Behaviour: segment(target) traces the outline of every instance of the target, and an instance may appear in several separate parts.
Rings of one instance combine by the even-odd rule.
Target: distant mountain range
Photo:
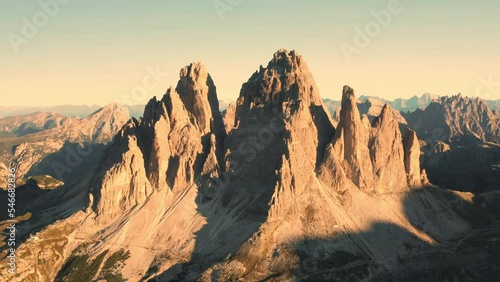
[[[405,112],[411,112],[417,109],[424,109],[435,99],[439,98],[439,95],[426,93],[419,97],[414,96],[408,99],[400,98],[393,100],[388,100],[381,98],[373,96],[360,96],[359,100],[366,100],[370,98],[373,98],[381,100],[388,104],[395,109]]]
[[[422,165],[428,173],[429,179],[435,184],[447,188],[473,192],[485,192],[497,190],[500,184],[500,119],[496,113],[490,109],[486,101],[478,98],[468,98],[459,94],[451,97],[441,97],[433,101],[424,109],[418,109],[410,113],[402,113],[409,127],[416,131],[421,142],[423,154],[421,159]]]
[[[73,117],[69,117],[58,113],[42,112],[35,112],[35,113],[12,116],[9,116],[4,118],[0,118],[0,136],[6,137],[7,136],[19,136],[37,132],[48,129],[69,123],[77,118]]]
[[[63,115],[69,117],[78,117],[83,118],[88,116],[92,114],[98,110],[102,108],[102,106],[96,105],[61,105],[57,106],[46,106],[30,107],[8,106],[0,106],[0,117],[4,117],[24,115],[31,114],[38,112],[51,113],[55,113]],[[144,109],[144,105],[126,105],[132,117],[138,117],[142,116]]]
[[[51,113],[57,113],[68,117],[72,117],[76,116],[81,117],[86,117],[102,107],[98,105],[61,105],[59,106],[34,107],[0,106],[0,118],[4,117],[24,115],[40,112]],[[440,97],[439,95],[426,93],[419,97],[415,96],[408,99],[400,98],[389,100],[374,96],[360,96],[358,100],[363,101],[371,99],[373,101],[377,100],[390,105],[393,109],[404,112],[411,112],[419,108],[424,110],[431,101]],[[138,104],[136,105],[125,105],[129,110],[131,117],[142,117],[145,105]],[[340,107],[341,101],[324,98],[323,101],[329,112],[333,115],[338,108]],[[500,109],[500,99],[496,100],[484,100],[490,109],[496,111]],[[219,100],[219,109],[221,112],[227,109],[233,101],[228,99]]]
[[[65,159],[70,151],[74,152],[80,148],[91,147],[89,154],[100,156],[99,150],[112,140],[115,135],[130,118],[128,108],[114,104],[110,104],[83,118],[67,117],[53,113],[37,113],[0,119],[0,141],[0,188],[5,189],[6,178],[4,172],[10,161],[14,161],[20,165],[15,173],[20,184],[25,182],[25,177],[43,174],[50,174],[61,178],[61,172],[68,172],[57,168],[56,162],[67,163]]]
[[[361,101],[373,100],[377,100],[385,104],[389,104],[392,108],[405,113],[414,111],[417,109],[425,109],[431,102],[440,98],[441,96],[434,94],[426,93],[419,97],[415,96],[409,99],[399,98],[393,100],[389,100],[382,98],[374,96],[360,96],[358,99]],[[328,99],[323,99],[325,104],[331,113],[334,113],[336,109],[340,106],[340,101],[336,100]],[[484,100],[490,109],[495,111],[500,109],[500,99],[498,100]]]
[[[450,97],[441,97],[433,101],[424,109],[418,109],[410,113],[403,114],[411,127],[415,130],[422,140],[430,138],[458,145],[465,145],[473,143],[490,142],[500,144],[500,133],[499,122],[495,114],[484,100],[477,98],[469,98],[460,94]]]

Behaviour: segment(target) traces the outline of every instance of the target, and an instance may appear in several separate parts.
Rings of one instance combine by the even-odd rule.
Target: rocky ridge
[[[422,144],[422,152],[421,165],[428,173],[430,181],[440,187],[476,193],[483,193],[498,190],[500,183],[500,159],[498,159],[500,135],[499,121],[496,113],[489,108],[488,102],[479,98],[469,98],[459,95],[449,97],[442,97],[434,101],[424,110],[417,110],[412,113],[404,114],[410,127],[415,129]]]
[[[152,192],[167,188],[174,192],[180,191],[207,177],[217,177],[218,172],[223,165],[220,161],[222,157],[221,146],[225,136],[225,132],[213,83],[204,66],[196,63],[183,68],[180,73],[180,79],[176,88],[170,88],[159,102],[155,97],[149,101],[144,110],[144,118],[139,120],[133,119],[129,121],[115,139],[113,145],[107,152],[106,161],[100,169],[104,175],[98,175],[95,186],[100,188],[93,190],[97,214],[114,214],[122,212],[135,205],[143,203]]]
[[[424,110],[418,110],[404,115],[408,122],[408,125],[416,131],[420,139],[440,140],[450,144],[458,145],[477,144],[483,142],[487,142],[500,143],[500,127],[494,112],[488,107],[485,101],[479,98],[468,98],[459,94],[451,97],[443,97],[433,102]]]
[[[404,191],[407,187],[420,186],[426,183],[426,178],[422,179],[418,161],[419,151],[419,144],[414,132],[408,128],[404,144],[397,120],[393,117],[393,111],[388,104],[384,106],[379,116],[370,123],[367,115],[360,115],[353,90],[346,85],[343,91],[339,123],[330,150],[335,160],[329,160],[329,163],[341,163],[347,176],[357,186],[363,189],[374,190],[379,192],[396,191]]]
[[[353,90],[346,85],[343,90],[339,123],[335,129],[320,96],[318,89],[303,57],[293,51],[278,50],[266,67],[261,67],[244,83],[234,108],[225,113],[226,127],[219,112],[215,86],[204,66],[196,63],[183,68],[176,88],[170,88],[160,100],[152,98],[146,107],[142,119],[131,119],[119,132],[106,152],[90,184],[89,207],[55,226],[49,226],[42,235],[53,229],[67,227],[70,239],[64,247],[65,254],[52,263],[46,279],[67,280],[79,274],[65,271],[80,263],[91,263],[98,266],[89,279],[100,279],[110,270],[102,268],[102,261],[125,249],[129,254],[121,268],[112,270],[132,281],[155,279],[162,281],[180,280],[227,281],[243,278],[249,280],[291,281],[295,279],[316,279],[321,272],[306,265],[308,261],[321,262],[334,267],[355,267],[363,278],[372,278],[386,271],[394,271],[403,264],[397,258],[412,255],[417,247],[431,248],[439,242],[446,242],[469,229],[469,225],[458,213],[467,203],[434,188],[423,189],[428,183],[418,161],[420,151],[415,132],[408,130],[403,137],[390,106],[384,106],[372,123],[366,115],[360,115]],[[33,258],[37,256],[37,242],[30,242],[19,249],[31,248]],[[327,258],[318,257],[318,250],[328,251]],[[340,279],[350,279],[348,274],[338,273]],[[85,248],[85,256],[79,250]]]
[[[68,152],[62,152],[63,149],[73,145],[80,146],[83,156],[93,152],[85,152],[92,146],[97,150],[98,145],[104,145],[110,142],[115,134],[117,133],[130,117],[127,108],[115,104],[111,104],[98,110],[89,116],[82,119],[72,118],[65,118],[61,119],[57,126],[24,136],[0,140],[2,150],[2,161],[5,166],[11,161],[18,164],[17,171],[16,170],[18,180],[22,183],[25,176],[37,175],[35,173],[50,174],[54,177],[59,177],[51,165],[55,160],[45,165],[41,164],[47,156],[62,154]],[[50,120],[48,124],[54,124]],[[49,117],[54,116],[49,114]]]
[[[36,112],[36,113],[19,116],[7,117],[0,119],[0,132],[9,133],[15,136],[24,135],[37,132],[55,127],[60,126],[74,122],[76,118],[67,117],[60,114],[47,112]]]

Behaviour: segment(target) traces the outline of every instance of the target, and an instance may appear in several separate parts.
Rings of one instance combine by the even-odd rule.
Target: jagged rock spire
[[[370,159],[370,153],[368,148],[369,132],[366,124],[362,122],[358,108],[357,108],[355,95],[353,89],[346,85],[343,88],[341,109],[339,122],[337,126],[337,130],[332,142],[339,160],[343,161],[347,177],[352,180],[354,184],[362,188],[371,189],[373,182],[373,168]]]
[[[404,146],[404,160],[405,168],[407,175],[408,184],[411,186],[418,186],[422,184],[422,177],[420,167],[420,147],[416,132],[408,128],[405,134],[405,137],[403,142]]]
[[[403,188],[407,187],[406,173],[404,163],[404,152],[401,134],[397,120],[393,116],[392,110],[390,106],[386,104],[383,108],[380,116],[375,119],[372,125],[371,136],[369,142],[370,156],[373,167],[374,179],[374,186],[379,192],[393,191],[397,191]]]
[[[274,54],[273,58],[268,64],[266,68],[262,67],[252,75],[248,81],[244,83],[237,104],[241,106],[237,110],[237,119],[244,114],[242,111],[256,107],[271,108],[269,107],[279,108],[284,113],[286,118],[298,110],[298,102],[307,107],[314,106],[320,107],[322,103],[318,88],[303,58],[294,51],[288,51],[281,49]]]
[[[143,202],[155,190],[169,189],[173,191],[181,191],[200,181],[206,181],[206,177],[215,177],[223,166],[221,162],[222,156],[222,145],[226,136],[221,115],[218,109],[218,101],[215,86],[205,67],[198,62],[185,67],[180,72],[180,79],[176,88],[169,88],[160,101],[153,97],[146,106],[142,120],[129,122],[128,126],[123,129],[105,156],[107,160],[100,169],[103,173],[95,177],[95,186],[100,188],[93,191],[95,200],[95,209],[98,214],[117,214]]]
[[[304,189],[309,176],[313,175],[318,162],[322,158],[325,145],[334,133],[334,129],[324,107],[317,87],[304,59],[294,51],[278,50],[266,67],[260,67],[242,87],[236,107],[234,122],[235,127],[228,136],[228,147],[229,163],[239,163],[247,161],[243,155],[238,153],[242,142],[250,142],[255,145],[249,146],[248,151],[255,151],[256,156],[250,164],[248,171],[267,181],[266,184],[261,184],[257,186],[267,186],[269,191],[273,191],[280,175],[276,171],[291,171],[295,174],[292,186],[284,189]],[[289,183],[291,179],[284,179],[281,183]],[[256,186],[249,183],[243,185]],[[242,140],[242,135],[248,138]]]
[[[410,133],[404,143],[397,120],[393,117],[393,111],[389,105],[384,106],[379,116],[370,125],[367,116],[361,117],[356,104],[356,100],[353,89],[348,86],[344,86],[343,91],[340,118],[334,138],[328,148],[327,153],[319,170],[319,178],[326,183],[331,183],[335,190],[346,190],[344,177],[351,181],[362,190],[373,191],[380,193],[406,190],[410,186],[422,186],[422,179],[420,172],[418,139]],[[344,173],[329,171],[337,169],[341,166]],[[336,177],[336,180],[331,180],[327,177]]]
[[[175,89],[187,110],[195,120],[201,131],[205,134],[209,132],[215,132],[218,134],[224,131],[224,128],[221,115],[219,111],[219,104],[216,92],[216,88],[211,77],[208,73],[205,66],[200,63],[193,63],[180,70],[180,79]]]

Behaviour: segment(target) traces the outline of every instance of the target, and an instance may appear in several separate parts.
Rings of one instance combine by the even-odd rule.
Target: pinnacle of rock
[[[325,176],[326,167],[333,166],[338,167],[337,163],[342,165],[346,177],[363,190],[380,192],[380,193],[405,190],[410,186],[418,185],[416,178],[420,181],[420,169],[417,152],[419,155],[418,139],[413,139],[409,143],[412,148],[407,151],[413,155],[406,157],[398,122],[394,117],[393,111],[388,104],[383,107],[379,116],[370,124],[366,115],[360,116],[355,97],[354,90],[348,86],[344,86],[343,90],[340,117],[336,132],[320,169],[321,174]],[[406,166],[411,167],[412,178],[408,180]],[[342,175],[335,176],[341,180]],[[335,183],[342,183],[338,179]]]
[[[298,109],[294,105],[300,101],[303,105],[322,106],[322,102],[319,93],[318,88],[305,62],[300,55],[293,51],[280,50],[274,54],[273,58],[268,64],[266,68],[261,68],[251,76],[248,82],[244,83],[238,101],[238,105],[245,105],[245,108],[262,107],[272,107],[281,106],[286,118]]]
[[[218,134],[224,131],[222,119],[219,110],[219,104],[216,92],[216,88],[211,77],[208,73],[205,66],[200,63],[193,63],[180,70],[180,79],[177,85],[176,90],[188,111],[195,120],[201,131],[205,134],[212,130]]]
[[[226,132],[226,134],[230,134],[228,133],[234,128],[235,124],[235,117],[236,107],[236,103],[232,102],[231,102],[228,107],[223,113],[223,119]]]
[[[119,133],[119,137],[107,152],[106,158],[112,162],[103,163],[101,170],[106,173],[98,175],[95,182],[100,189],[94,191],[96,210],[97,214],[115,215],[131,208],[135,205],[142,204],[152,192],[167,189],[175,192],[185,190],[206,175],[217,177],[217,171],[225,166],[221,163],[222,150],[225,134],[222,118],[218,108],[218,103],[215,86],[206,69],[202,64],[196,63],[185,67],[180,72],[180,79],[176,88],[169,88],[159,102],[154,96],[146,105],[142,121],[133,121]]]
[[[269,63],[268,68],[273,68],[281,72],[288,73],[294,72],[299,70],[302,68],[307,68],[303,59],[301,55],[298,54],[294,51],[288,51],[284,49],[280,49],[273,55],[273,59]],[[262,69],[264,68],[259,68]]]
[[[258,148],[256,160],[252,162],[250,171],[265,179],[269,179],[269,190],[273,189],[277,180],[275,171],[283,170],[297,173],[294,177],[294,187],[302,189],[323,156],[323,152],[326,144],[334,133],[334,129],[321,100],[318,89],[311,74],[301,56],[293,51],[280,50],[276,52],[266,68],[260,68],[258,72],[254,73],[242,87],[236,106],[234,122],[235,127],[228,137],[228,152],[236,158],[240,158],[236,153],[240,146],[240,132],[255,132],[249,137],[258,140]],[[243,160],[229,158],[229,163],[239,163]],[[261,171],[269,166],[272,166],[266,171]],[[290,167],[284,169],[285,164]],[[293,189],[291,186],[285,189]],[[265,142],[263,137],[268,138]],[[286,178],[285,182],[291,181]],[[282,155],[286,156],[284,161]]]
[[[379,117],[374,120],[369,144],[371,159],[373,166],[375,185],[379,191],[386,188],[386,191],[397,191],[407,187],[407,182],[404,164],[404,153],[402,139],[398,122],[393,118],[391,106],[385,105]]]
[[[344,167],[348,178],[360,187],[370,189],[372,186],[373,176],[373,168],[370,162],[370,153],[368,147],[369,132],[362,121],[356,104],[356,100],[353,89],[346,85],[343,87],[342,98],[342,103],[339,122],[337,126],[337,131],[332,142],[334,147],[338,148],[336,151],[338,159],[344,162]]]
[[[418,186],[422,185],[422,178],[420,168],[420,147],[416,132],[408,128],[405,134],[403,142],[404,148],[404,162],[408,183],[411,186]]]

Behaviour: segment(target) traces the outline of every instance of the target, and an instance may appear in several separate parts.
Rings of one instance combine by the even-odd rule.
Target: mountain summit
[[[218,171],[222,166],[222,145],[224,141],[225,131],[218,105],[215,86],[203,65],[196,63],[185,67],[180,72],[180,79],[176,88],[170,88],[160,101],[152,98],[145,107],[143,120],[133,119],[129,121],[115,139],[114,143],[108,151],[100,171],[95,180],[93,195],[96,213],[100,215],[116,215],[144,202],[154,191],[165,190],[176,192],[188,189],[203,177],[216,176]]]

